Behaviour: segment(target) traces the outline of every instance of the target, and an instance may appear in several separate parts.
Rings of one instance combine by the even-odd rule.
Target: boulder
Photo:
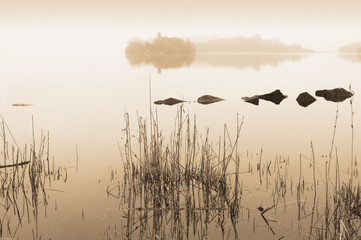
[[[283,93],[279,90],[276,90],[270,93],[266,94],[264,94],[259,96],[259,99],[264,99],[262,100],[270,101],[278,105],[279,104],[283,101],[283,99],[287,98],[287,96],[282,94]]]
[[[250,97],[242,97],[242,99],[246,102],[256,105],[259,105],[259,96],[257,95]]]
[[[164,104],[165,105],[169,105],[169,106],[184,102],[185,102],[185,101],[173,98],[167,98],[169,99],[159,100],[154,102],[154,104],[160,105]]]
[[[342,102],[348,98],[349,98],[354,95],[353,94],[353,93],[348,91],[343,88],[334,88],[336,89],[326,90],[328,89],[322,90],[317,90],[315,94],[317,95],[315,96],[323,97],[326,99],[324,100],[335,102]]]
[[[225,100],[224,99],[216,97],[209,95],[204,95],[200,97],[197,100],[198,103],[203,104],[209,104],[221,101]]]
[[[299,95],[296,100],[300,106],[304,107],[308,107],[310,105],[317,100],[316,99],[316,98],[311,95],[307,92],[304,92],[300,94]]]

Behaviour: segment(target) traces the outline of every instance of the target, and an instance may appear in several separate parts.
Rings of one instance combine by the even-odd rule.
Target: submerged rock
[[[13,103],[15,104],[11,104],[13,105],[11,106],[20,107],[32,106],[33,104],[18,103],[17,103]]]
[[[259,99],[264,99],[262,100],[270,101],[278,105],[279,104],[283,101],[283,99],[287,98],[287,96],[282,94],[282,92],[278,89],[270,93],[261,95],[260,94]]]
[[[299,95],[296,100],[300,106],[304,107],[308,107],[310,105],[317,100],[316,99],[316,98],[311,95],[307,92],[304,92],[300,94]]]
[[[242,97],[242,99],[246,102],[256,105],[260,104],[259,103],[259,99],[260,99],[273,102],[273,103],[278,104],[283,101],[283,99],[287,98],[287,96],[282,94],[283,93],[279,90],[276,90],[270,93],[261,95],[257,95],[250,97]]]
[[[159,100],[154,102],[154,104],[160,105],[164,104],[165,105],[169,105],[169,106],[184,102],[185,102],[185,101],[173,98],[167,98],[169,99]]]
[[[250,97],[242,97],[242,99],[246,102],[256,105],[259,105],[259,96],[257,95]]]
[[[198,103],[203,104],[209,104],[221,101],[225,100],[224,99],[216,97],[209,95],[204,95],[200,97],[197,100]]]
[[[334,88],[336,89],[326,90],[317,90],[316,92],[316,96],[323,97],[326,99],[324,100],[335,102],[342,102],[348,98],[350,98],[354,94],[348,91],[343,88]]]

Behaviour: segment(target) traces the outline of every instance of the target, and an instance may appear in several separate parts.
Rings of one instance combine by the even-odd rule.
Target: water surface
[[[69,168],[69,180],[65,183],[56,183],[48,188],[61,190],[67,193],[48,191],[50,198],[47,217],[40,220],[40,228],[43,238],[60,239],[97,239],[102,238],[106,227],[120,224],[119,200],[105,195],[106,186],[112,185],[110,178],[111,167],[121,169],[122,160],[117,146],[124,136],[124,113],[129,112],[132,130],[137,133],[137,115],[149,119],[150,107],[156,114],[164,136],[168,140],[173,129],[179,105],[172,106],[154,105],[154,101],[171,97],[187,101],[183,105],[184,114],[188,114],[193,121],[195,116],[200,139],[205,139],[208,128],[210,140],[216,143],[223,136],[225,123],[232,139],[236,136],[237,115],[244,117],[239,150],[246,163],[257,158],[262,148],[264,161],[274,161],[277,156],[289,157],[291,163],[298,164],[300,154],[311,156],[310,142],[313,142],[316,157],[321,165],[325,162],[330,151],[337,109],[338,113],[335,143],[337,147],[339,160],[346,173],[351,157],[351,107],[349,99],[337,104],[317,97],[317,101],[305,109],[296,103],[297,95],[306,91],[315,96],[315,90],[343,87],[348,90],[350,85],[355,94],[352,105],[354,112],[354,156],[360,156],[360,100],[357,96],[361,90],[361,62],[334,54],[196,54],[193,62],[182,67],[172,67],[161,69],[152,65],[141,64],[133,67],[126,58],[123,49],[118,43],[103,42],[99,38],[94,46],[83,46],[76,42],[58,50],[37,49],[19,49],[16,44],[0,55],[0,76],[2,84],[0,90],[0,112],[20,147],[30,143],[32,138],[32,117],[34,118],[35,134],[40,137],[40,129],[50,132],[50,152],[57,165]],[[289,96],[278,105],[264,101],[257,106],[244,102],[242,97],[268,93],[277,89]],[[253,191],[248,196],[256,198],[256,203],[246,198],[242,204],[252,209],[264,203],[262,193]],[[197,98],[207,94],[226,99],[224,101],[208,105],[201,105],[196,102]],[[17,233],[20,240],[31,232],[31,226],[24,225]],[[285,227],[285,235],[297,236],[298,232]],[[79,172],[75,171],[77,152],[79,160]],[[248,225],[250,236],[258,237],[252,233],[252,226]],[[258,189],[256,185],[248,185],[246,189]],[[266,239],[269,233],[263,231],[260,235]],[[26,106],[11,106],[18,103],[32,105]],[[296,171],[289,174],[296,176]]]

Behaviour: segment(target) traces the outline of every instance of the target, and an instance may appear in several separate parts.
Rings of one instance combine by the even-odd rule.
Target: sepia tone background
[[[124,217],[119,199],[109,197],[104,190],[112,188],[122,180],[122,156],[117,146],[124,147],[125,113],[129,113],[131,134],[138,135],[138,117],[149,120],[149,108],[156,112],[165,145],[172,133],[180,106],[153,105],[153,102],[171,97],[184,100],[183,113],[197,122],[197,136],[201,142],[209,138],[217,152],[226,124],[229,131],[229,138],[234,141],[237,129],[237,117],[245,119],[239,140],[239,155],[243,164],[241,171],[247,171],[249,166],[253,166],[253,174],[242,175],[240,179],[244,192],[241,204],[251,210],[247,213],[257,217],[257,234],[247,216],[239,222],[242,235],[250,239],[270,239],[271,235],[260,216],[258,206],[272,206],[273,186],[259,186],[257,165],[261,154],[263,163],[272,163],[275,170],[275,162],[281,156],[290,161],[287,189],[296,190],[300,154],[310,157],[312,140],[320,173],[317,177],[322,192],[324,187],[323,166],[327,163],[336,119],[337,125],[334,146],[337,146],[342,176],[346,178],[350,159],[361,154],[360,102],[361,82],[361,58],[359,54],[338,54],[339,47],[361,40],[360,1],[280,1],[253,0],[245,1],[199,1],[91,0],[87,1],[69,0],[38,1],[34,0],[0,0],[0,111],[17,143],[21,147],[32,142],[33,132],[38,141],[42,131],[50,133],[50,157],[57,165],[67,169],[67,181],[60,180],[47,187],[49,200],[47,217],[39,215],[39,231],[43,239],[101,239],[106,229],[117,227],[122,230]],[[292,54],[284,53],[236,53],[196,54],[184,59],[176,57],[158,61],[126,57],[125,50],[130,40],[152,41],[158,36],[178,37],[196,43],[217,38],[231,38],[242,37],[263,43],[280,42],[287,44],[298,44],[317,52]],[[283,213],[273,216],[279,223],[275,238],[304,239],[307,235],[296,230],[296,194],[284,199],[285,207],[280,208]],[[306,108],[299,106],[295,99],[303,91],[315,96],[315,90],[339,88],[353,89],[356,94],[353,102],[334,103],[321,98]],[[269,93],[277,89],[287,96],[279,105],[263,101],[257,106],[244,102],[242,97]],[[27,239],[35,228],[34,220],[19,227],[16,237]],[[197,98],[207,93],[226,100],[208,105],[197,104]],[[311,165],[307,160],[302,163],[307,188],[313,189],[309,180]],[[210,239],[219,239],[219,227],[214,225],[209,234]],[[303,199],[312,199],[313,190],[308,190]],[[18,228],[12,214],[12,230]],[[308,228],[308,217],[303,227]],[[355,122],[351,130],[351,119]]]
[[[153,37],[155,33],[159,31],[171,36],[192,37],[217,36],[225,37],[242,35],[249,36],[260,34],[266,38],[279,38],[288,43],[297,42],[308,48],[323,51],[335,51],[340,46],[360,39],[359,25],[361,18],[359,11],[361,5],[359,1],[346,0],[326,1],[288,1],[278,0],[270,2],[265,0],[248,1],[217,1],[191,0],[179,1],[114,1],[107,0],[103,1],[68,1],[15,1],[2,0],[0,10],[2,42],[5,34],[7,37],[22,28],[30,29],[35,28],[31,36],[42,38],[45,30],[56,29],[60,32],[54,33],[54,38],[66,40],[74,32],[84,32],[81,36],[75,34],[75,37],[90,41],[95,32],[112,36],[116,36],[120,34],[132,33],[133,38]],[[69,31],[64,37],[64,27]]]

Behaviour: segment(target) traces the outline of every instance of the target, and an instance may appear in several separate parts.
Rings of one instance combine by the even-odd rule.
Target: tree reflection
[[[195,58],[194,52],[193,54],[137,54],[128,54],[127,52],[126,56],[131,66],[138,66],[146,64],[147,65],[151,65],[155,66],[158,70],[158,74],[159,72],[160,74],[162,69],[177,68],[185,67],[186,66],[190,66],[193,62]]]
[[[361,51],[357,54],[339,54],[339,58],[340,57],[343,59],[356,63],[361,63]]]
[[[269,39],[270,40],[264,39],[259,35],[252,37],[244,37],[244,36],[232,38],[220,38],[212,39],[207,41],[196,43],[196,48],[198,52],[217,53],[311,53],[314,51],[312,49],[308,49],[303,47],[299,44],[286,44],[281,41],[277,38]]]
[[[251,54],[253,53],[247,54],[233,54],[225,53],[223,54],[197,54],[196,58],[196,62],[210,65],[220,67],[230,67],[242,69],[251,68],[258,71],[264,66],[277,67],[282,63],[286,61],[296,62],[301,60],[304,57],[311,56],[308,54]]]

